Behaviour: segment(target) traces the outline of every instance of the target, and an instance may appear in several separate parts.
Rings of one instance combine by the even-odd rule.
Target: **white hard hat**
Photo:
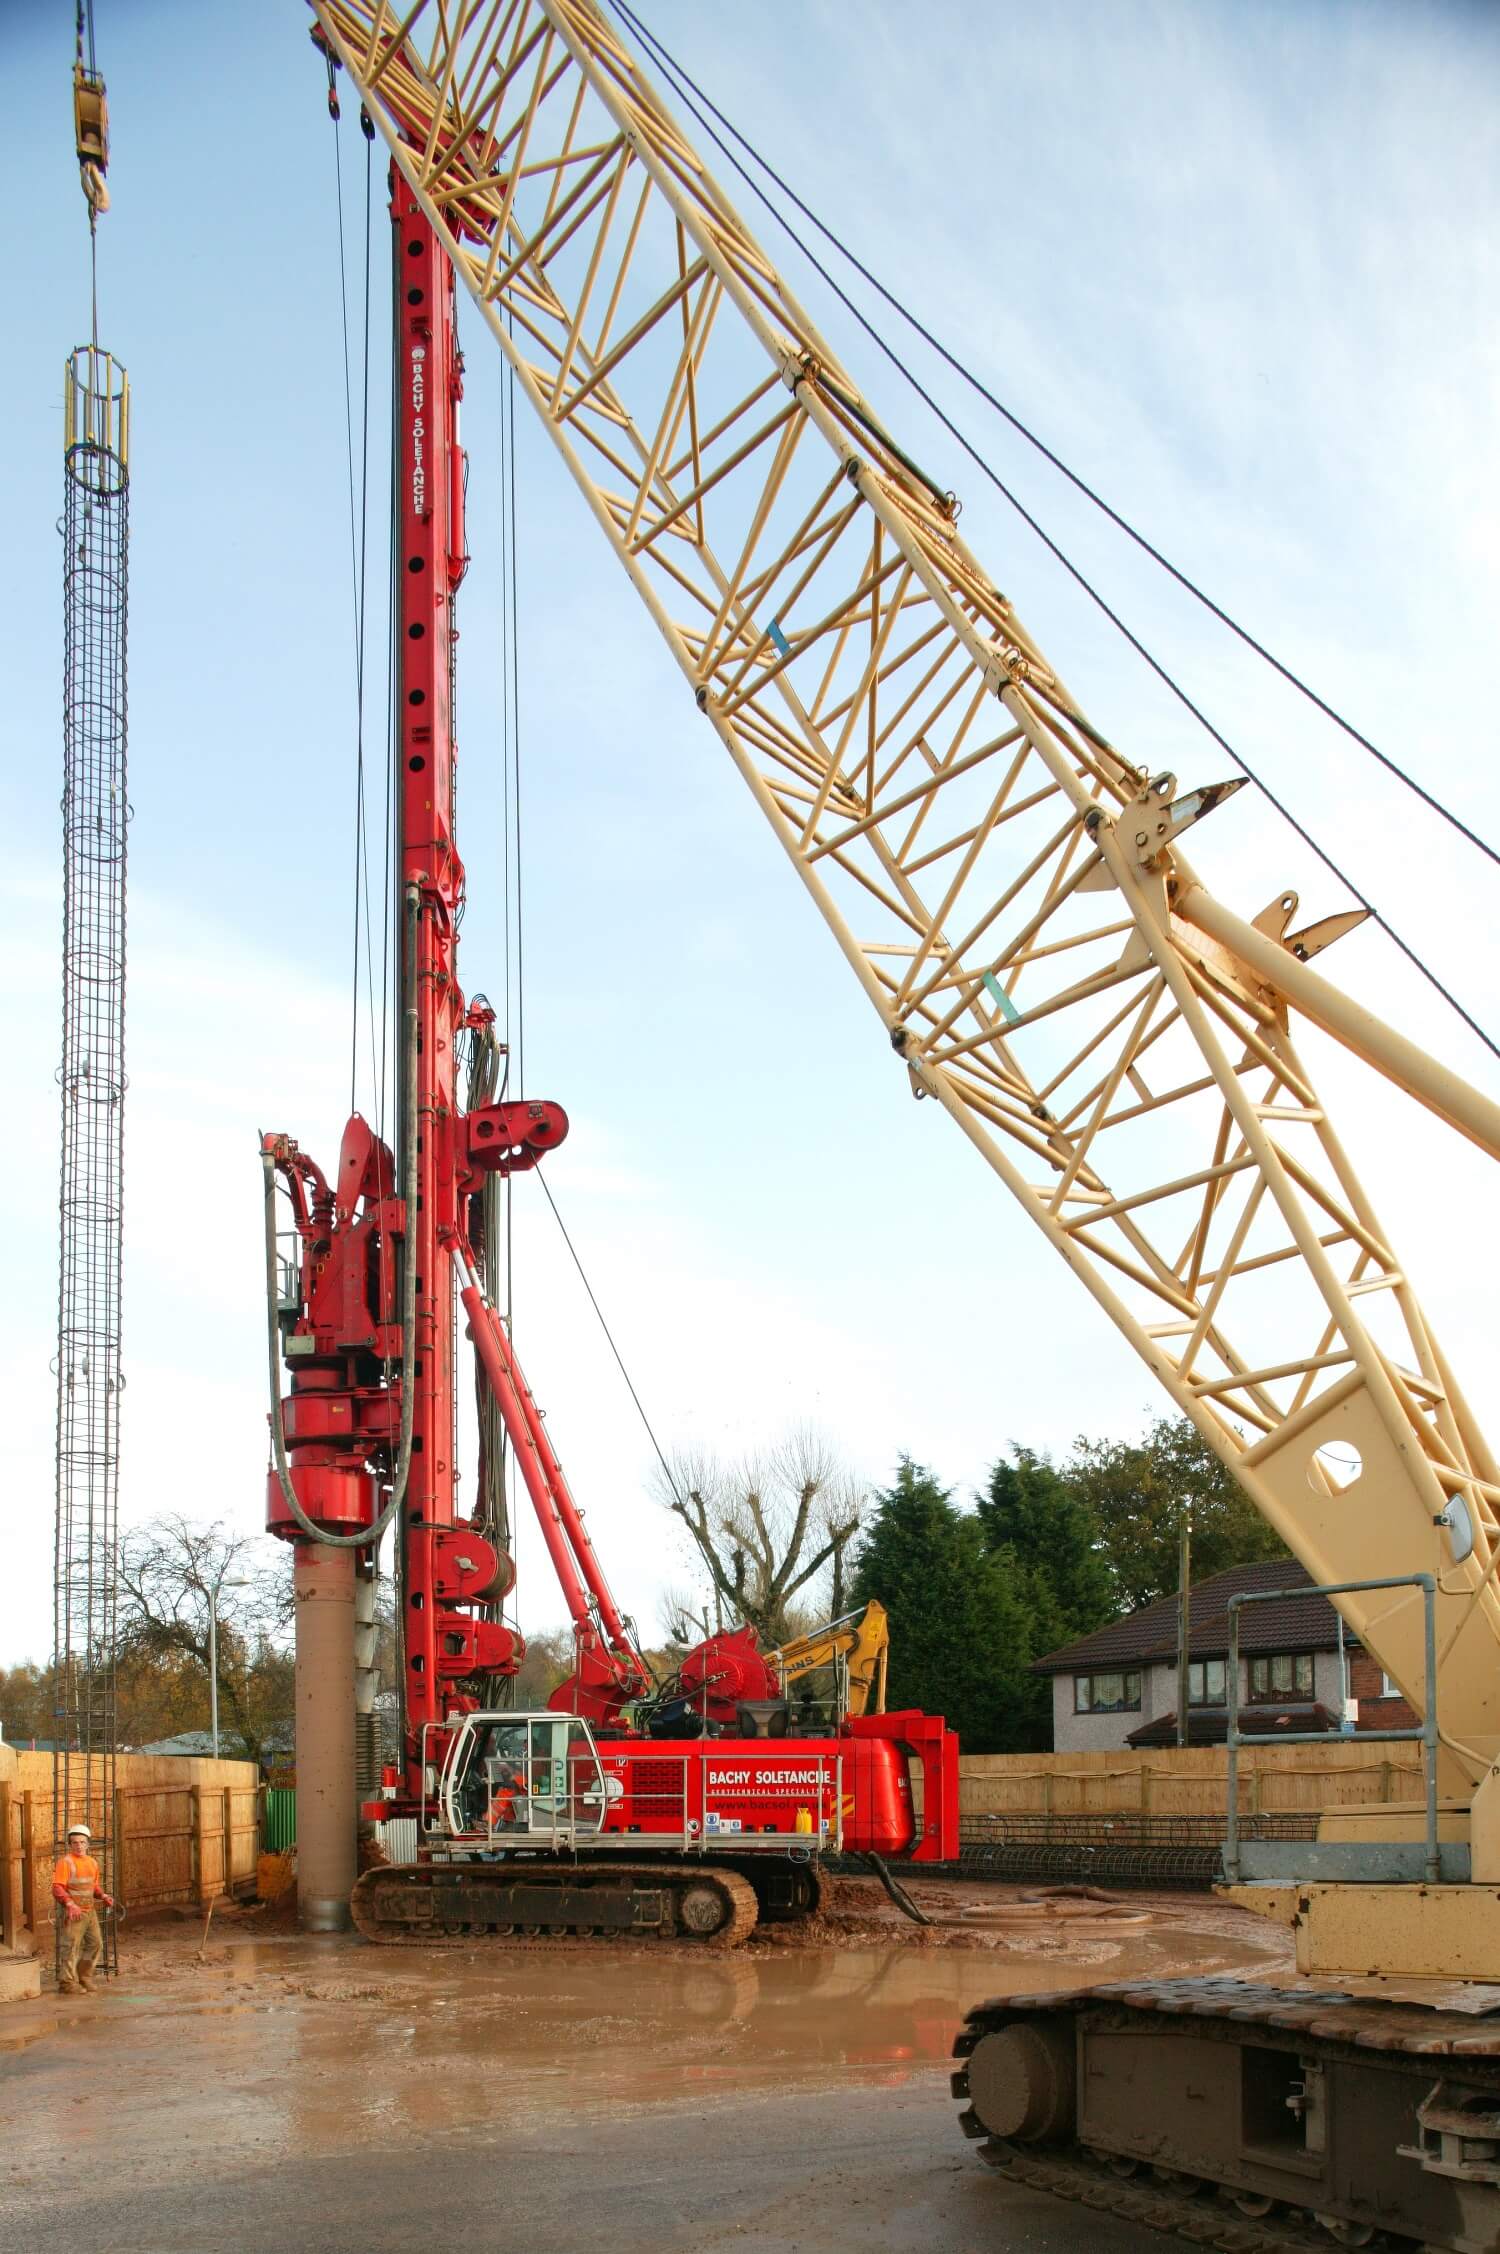
[[[91,1841],[92,1834],[87,1824],[79,1822],[69,1826],[66,1836],[70,1838],[77,1836],[81,1836]]]

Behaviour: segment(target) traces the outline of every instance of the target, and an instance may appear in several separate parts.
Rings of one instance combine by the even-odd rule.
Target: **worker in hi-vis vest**
[[[72,1825],[67,1834],[66,1851],[55,1864],[52,1887],[61,1934],[60,1991],[69,1994],[93,1990],[93,1969],[103,1951],[97,1904],[114,1907],[113,1898],[102,1890],[99,1864],[90,1851],[92,1837],[87,1824]]]

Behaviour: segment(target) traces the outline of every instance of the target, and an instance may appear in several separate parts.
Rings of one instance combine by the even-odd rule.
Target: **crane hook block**
[[[82,187],[92,213],[98,216],[109,209],[110,197],[105,181],[109,151],[108,114],[105,84],[102,76],[86,69],[81,62],[75,62],[73,78],[76,150]]]

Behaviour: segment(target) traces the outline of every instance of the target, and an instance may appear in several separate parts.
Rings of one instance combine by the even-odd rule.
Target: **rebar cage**
[[[58,1307],[54,1628],[54,1821],[60,1850],[68,1823],[89,1823],[108,1892],[119,1893],[115,1813],[117,1520],[119,1463],[125,980],[126,971],[128,458],[129,388],[124,368],[95,344],[74,351],[65,378],[64,632],[64,889],[59,1302]]]

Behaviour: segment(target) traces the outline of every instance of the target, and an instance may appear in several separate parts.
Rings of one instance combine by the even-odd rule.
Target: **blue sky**
[[[1081,471],[1482,831],[1500,837],[1493,723],[1500,232],[1495,13],[1454,3],[1072,0],[1045,10],[939,4],[846,8],[770,3],[746,42],[741,11],[651,0],[652,27],[837,230]],[[131,643],[131,886],[124,1516],[170,1507],[258,1524],[264,1448],[256,1130],[280,1125],[331,1157],[347,1103],[353,681],[332,133],[302,8],[98,0],[98,42],[112,97],[114,208],[100,236],[101,336],[130,366],[135,395]],[[806,1421],[874,1481],[906,1450],[966,1490],[1010,1438],[1062,1449],[1077,1431],[1131,1431],[1158,1407],[1150,1381],[931,1106],[916,1108],[869,1013],[540,434],[523,427],[519,462],[528,1086],[566,1104],[574,1131],[548,1176],[663,1440],[738,1452]],[[13,210],[0,616],[5,644],[3,935],[9,1272],[3,1307],[9,1507],[0,1660],[44,1652],[50,1631],[59,889],[61,362],[87,326],[87,240],[69,127],[70,9],[0,5]],[[1486,1023],[1500,1024],[1491,891],[1480,863],[1140,565],[1018,442],[936,382],[996,464]],[[653,1626],[660,1585],[688,1578],[669,1523],[645,1494],[651,1453],[539,1197],[517,1200],[517,1340],[620,1593]],[[966,498],[965,533],[1096,718],[1143,760],[1205,782],[1225,768],[791,256],[787,271],[903,441]],[[1492,1170],[1335,1057],[1323,1071],[1330,1102],[1442,1337],[1482,1404],[1493,1345],[1487,1284],[1472,1249],[1491,1234]],[[461,816],[471,887],[462,966],[470,988],[501,986],[497,365],[472,322],[465,417],[475,566],[462,603]],[[1243,792],[1193,857],[1232,905],[1251,914],[1291,881],[1315,914],[1342,902],[1275,819]],[[1493,1092],[1497,1073],[1376,933],[1343,944],[1335,974]],[[521,1533],[521,1616],[535,1628],[559,1615],[535,1536]],[[352,254],[363,237],[363,148],[349,103],[342,142]],[[376,179],[374,369],[383,374],[385,224]]]

